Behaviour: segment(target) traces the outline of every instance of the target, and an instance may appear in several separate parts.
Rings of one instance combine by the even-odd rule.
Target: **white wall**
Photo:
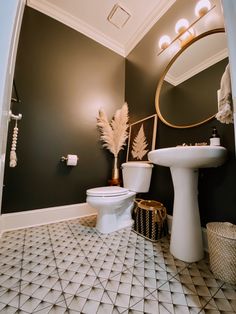
[[[234,109],[234,121],[236,121],[236,39],[235,33],[236,31],[236,1],[234,0],[221,0],[222,5],[223,9],[225,23],[225,27],[227,36],[228,47],[229,53],[229,59],[231,75],[232,93]],[[236,134],[236,123],[234,123],[234,130],[235,130],[234,134]],[[235,138],[235,150],[236,148],[236,136]]]

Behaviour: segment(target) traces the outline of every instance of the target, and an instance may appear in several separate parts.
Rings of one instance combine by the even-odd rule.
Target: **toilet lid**
[[[87,195],[94,196],[102,196],[100,197],[109,196],[118,196],[127,194],[130,191],[127,189],[122,187],[112,186],[107,186],[103,187],[100,187],[87,190]]]

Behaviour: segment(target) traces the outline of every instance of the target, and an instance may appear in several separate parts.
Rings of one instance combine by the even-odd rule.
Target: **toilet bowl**
[[[87,203],[91,206],[97,209],[98,213],[96,227],[96,229],[102,233],[109,233],[132,225],[133,221],[131,217],[131,210],[132,210],[136,193],[130,191],[125,188],[109,186],[107,187],[101,187],[87,190]]]
[[[148,163],[138,162],[130,162],[122,164],[122,170],[124,187],[110,186],[100,187],[87,190],[87,203],[94,208],[96,208],[98,213],[96,227],[97,230],[102,233],[110,233],[126,227],[132,226],[133,222],[131,215],[135,197],[137,192],[148,192],[150,185],[152,169],[153,165]]]

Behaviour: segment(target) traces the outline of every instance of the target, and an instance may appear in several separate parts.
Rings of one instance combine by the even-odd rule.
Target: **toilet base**
[[[133,222],[131,214],[134,205],[134,201],[136,193],[131,191],[126,194],[118,196],[110,197],[105,197],[87,196],[87,203],[94,208],[96,208],[98,213],[97,219],[96,228],[100,233],[106,234],[114,232],[123,228],[132,226]]]
[[[98,209],[98,214],[97,218],[96,229],[100,232],[104,234],[111,233],[124,228],[127,227],[132,226],[133,222],[131,215],[132,210],[134,205],[134,201],[135,193],[131,192],[129,197],[124,198],[123,196],[123,202],[119,202],[115,205],[113,202],[113,207],[109,206],[105,206],[105,205],[99,208]]]
[[[114,228],[108,228],[103,226],[105,225],[97,224],[95,228],[101,233],[103,234],[107,234],[123,229],[128,227],[132,227],[132,226],[134,222],[132,219],[128,221],[124,221],[124,222],[120,224],[115,226]]]

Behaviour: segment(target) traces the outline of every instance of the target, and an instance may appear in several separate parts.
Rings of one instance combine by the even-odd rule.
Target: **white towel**
[[[225,67],[225,71],[221,79],[220,90],[217,91],[218,105],[218,112],[216,115],[216,119],[220,121],[222,123],[227,123],[225,124],[233,123],[232,99],[231,84],[230,73],[229,64]]]

